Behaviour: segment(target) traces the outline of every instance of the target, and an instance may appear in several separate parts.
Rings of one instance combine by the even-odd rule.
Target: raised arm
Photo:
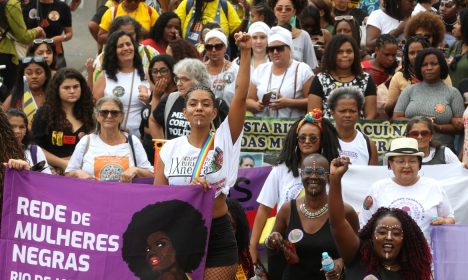
[[[228,117],[232,140],[234,144],[242,132],[245,118],[247,94],[250,82],[250,71],[251,53],[252,41],[250,35],[246,33],[240,32],[233,35],[236,41],[236,45],[240,48],[241,52],[240,60],[240,64],[236,81],[235,94],[232,100]]]
[[[355,231],[346,218],[345,212],[345,208],[342,196],[341,183],[342,176],[346,173],[349,163],[349,158],[345,157],[341,157],[333,160],[330,166],[330,186],[328,199],[329,209],[329,215],[332,233],[339,252],[343,260],[345,265],[350,263],[359,249],[360,241]]]

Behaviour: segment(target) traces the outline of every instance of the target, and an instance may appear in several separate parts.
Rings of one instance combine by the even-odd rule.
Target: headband
[[[301,127],[306,123],[310,123],[315,125],[319,127],[320,131],[322,131],[322,119],[323,113],[322,115],[322,110],[315,108],[317,109],[313,109],[312,112],[308,112],[304,117],[298,124],[296,131],[297,135],[298,134]]]

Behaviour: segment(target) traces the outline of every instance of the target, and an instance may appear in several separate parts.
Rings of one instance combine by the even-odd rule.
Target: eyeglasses
[[[310,167],[306,167],[303,169],[298,170],[300,171],[301,176],[306,176],[310,177],[314,174],[319,177],[323,177],[329,174],[329,172],[325,170],[325,169],[321,167],[315,168]]]
[[[163,68],[155,68],[151,69],[151,73],[154,75],[160,74],[162,75],[166,75],[169,71],[169,69],[165,67],[161,67]]]
[[[336,22],[337,21],[345,20],[349,21],[354,19],[355,18],[351,15],[344,15],[340,16],[337,16],[334,18]]]
[[[187,82],[191,81],[191,79],[182,76],[182,77],[175,76],[174,79],[174,81],[177,85],[179,81],[182,85],[183,84]]]
[[[98,112],[101,117],[105,118],[109,116],[109,114],[110,114],[112,118],[118,117],[122,112],[118,110],[99,110]]]
[[[277,12],[291,12],[293,9],[293,7],[289,6],[276,6],[275,9]]]
[[[309,136],[301,135],[297,137],[297,141],[302,144],[306,143],[308,141],[312,144],[314,144],[319,141],[319,138],[316,136]]]
[[[398,226],[397,226],[378,225],[380,226],[377,226],[374,233],[376,238],[379,239],[391,238],[391,236],[396,239],[402,239],[404,234],[403,235],[403,230]]]
[[[33,42],[35,44],[40,44],[45,43],[52,44],[54,43],[53,39],[49,38],[44,38],[46,39],[34,39]]]
[[[208,51],[212,51],[214,50],[219,51],[223,49],[225,45],[223,43],[220,43],[216,44],[205,44],[205,49]]]
[[[414,138],[418,138],[420,136],[423,138],[429,138],[431,135],[431,131],[425,130],[421,131],[410,131],[408,134],[409,137]]]
[[[277,46],[268,46],[267,48],[267,52],[270,53],[274,53],[275,51],[279,53],[282,52],[284,52],[285,48],[289,46],[285,45],[279,45]]]
[[[43,63],[44,61],[43,57],[37,56],[27,56],[22,59],[22,63],[25,64],[32,62],[32,61],[38,63]]]

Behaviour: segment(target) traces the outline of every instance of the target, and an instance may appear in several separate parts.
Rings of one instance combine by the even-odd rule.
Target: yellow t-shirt
[[[236,11],[233,7],[231,3],[227,0],[228,14],[228,19],[220,6],[220,24],[225,34],[229,35],[233,33],[237,29],[241,23]],[[179,5],[175,12],[179,17],[181,21],[181,25],[184,39],[189,28],[189,23],[194,13],[195,7],[195,0],[193,1],[193,5],[190,11],[190,15],[186,15],[186,10],[187,0],[183,0]],[[213,22],[216,17],[217,12],[220,0],[216,0],[209,2],[207,2],[202,19],[202,24],[205,24],[209,22]]]
[[[110,8],[106,11],[102,17],[100,25],[99,25],[103,30],[108,31],[111,23],[114,18],[121,16],[127,15],[133,18],[140,23],[145,30],[149,31],[155,23],[159,16],[159,15],[155,9],[147,6],[144,2],[140,2],[138,8],[134,11],[130,13],[127,13],[122,6],[122,3],[117,6],[117,8]],[[114,9],[118,9],[117,10],[114,17]],[[150,14],[149,9],[151,9],[151,17]]]

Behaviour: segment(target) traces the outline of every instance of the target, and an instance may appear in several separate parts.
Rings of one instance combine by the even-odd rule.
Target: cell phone
[[[272,92],[269,92],[265,94],[264,95],[262,99],[262,104],[264,105],[268,105],[270,102],[272,94]]]
[[[43,161],[41,161],[37,163],[30,168],[31,171],[35,171],[39,172],[43,171],[46,167],[46,163],[43,159]]]

